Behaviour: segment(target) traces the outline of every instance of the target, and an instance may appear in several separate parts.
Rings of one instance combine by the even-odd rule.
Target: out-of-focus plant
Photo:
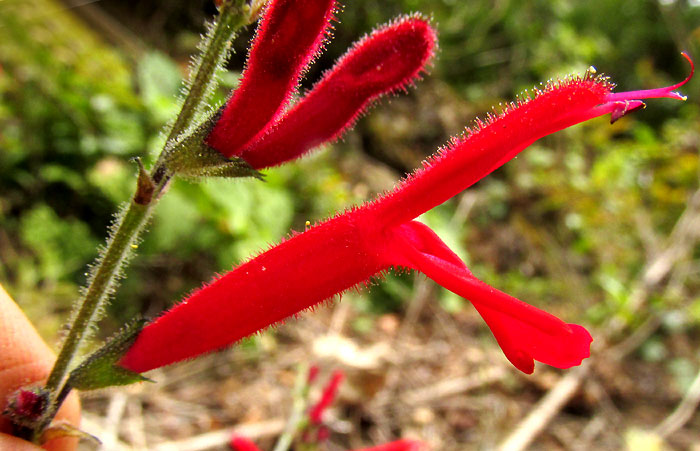
[[[296,449],[303,451],[314,451],[322,448],[325,442],[329,439],[330,433],[329,429],[323,418],[326,411],[331,407],[337,396],[345,376],[343,370],[335,370],[323,387],[319,399],[309,407],[310,391],[316,381],[319,371],[318,366],[312,366],[306,373],[306,367],[302,365],[298,373],[294,396],[294,406],[284,431],[272,451],[280,451],[288,449],[293,442]],[[425,443],[417,440],[402,439],[373,447],[358,449],[354,451],[426,451],[431,448]],[[260,451],[259,447],[247,437],[234,433],[229,442],[229,446],[234,451]]]

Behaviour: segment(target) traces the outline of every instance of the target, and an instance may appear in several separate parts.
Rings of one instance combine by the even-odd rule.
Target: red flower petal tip
[[[590,355],[591,335],[579,325],[565,323],[558,318],[491,287],[473,276],[461,259],[449,249],[429,227],[416,221],[411,221],[393,229],[387,239],[387,252],[396,264],[419,271],[451,291],[469,300],[486,322],[507,358],[520,370],[529,374],[534,370],[534,360],[560,368],[568,368],[579,364]]]

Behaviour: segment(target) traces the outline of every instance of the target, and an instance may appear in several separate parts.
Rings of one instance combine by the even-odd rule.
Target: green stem
[[[176,137],[193,125],[193,121],[197,112],[201,109],[215,83],[215,73],[227,56],[230,43],[237,29],[248,23],[248,8],[244,0],[230,0],[225,2],[221,8],[218,19],[205,42],[205,47],[180,112],[170,131],[168,139],[150,175],[156,186],[152,196],[148,196],[146,202],[132,200],[124,213],[118,218],[103,254],[97,262],[71,326],[46,385],[52,397],[49,409],[42,421],[28,438],[38,441],[44,428],[49,424],[60,406],[59,397],[65,397],[68,391],[65,382],[73,361],[78,353],[83,342],[89,335],[92,328],[103,310],[110,295],[116,288],[119,276],[149,218],[158,199],[167,186],[170,176],[161,161],[165,151]]]
[[[132,201],[122,216],[92,277],[72,323],[69,334],[66,338],[47,382],[46,387],[52,395],[51,409],[40,428],[34,432],[36,440],[45,426],[49,423],[60,405],[57,401],[58,396],[63,390],[63,386],[72,362],[77,354],[83,341],[89,336],[91,327],[98,318],[101,311],[104,307],[105,302],[114,288],[123,264],[132,252],[140,232],[150,216],[154,202],[147,205],[141,205]]]
[[[113,287],[122,264],[130,253],[139,233],[150,214],[152,203],[148,205],[139,205],[132,201],[118,225],[90,282],[80,307],[74,319],[69,334],[65,340],[54,367],[47,383],[47,388],[54,392],[63,381],[72,359],[86,335],[90,326],[97,317],[99,309]]]
[[[237,29],[249,22],[247,14],[249,8],[243,0],[234,0],[223,3],[218,20],[212,33],[208,35],[204,43],[206,49],[204,54],[216,54],[217,58],[210,58],[202,57],[196,66],[194,78],[189,82],[189,91],[183,102],[181,109],[168,135],[166,146],[171,143],[184,131],[190,126],[193,119],[202,106],[202,100],[206,99],[215,85],[217,68],[221,67],[229,52],[231,42]]]

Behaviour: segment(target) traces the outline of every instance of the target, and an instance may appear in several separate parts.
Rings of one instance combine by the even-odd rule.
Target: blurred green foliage
[[[375,167],[397,179],[478,115],[541,81],[595,66],[625,89],[661,86],[683,78],[688,71],[679,50],[697,51],[700,38],[700,8],[684,1],[619,0],[493,1],[420,0],[368,1],[347,2],[327,51],[309,73],[305,89],[358,37],[397,15],[418,11],[432,16],[439,31],[440,49],[430,75],[408,94],[374,109],[352,134],[332,150],[269,172],[265,181],[210,181],[198,184],[176,181],[162,202],[111,309],[117,326],[138,312],[154,314],[211,277],[283,238],[292,229],[302,230],[306,220],[314,222],[391,186],[366,176]],[[153,155],[162,144],[161,128],[177,111],[177,97],[186,61],[175,61],[154,46],[166,42],[175,55],[187,54],[199,29],[172,29],[138,47],[149,49],[135,56],[105,41],[99,30],[77,19],[72,10],[53,0],[4,0],[0,8],[0,281],[23,303],[52,301],[53,309],[64,313],[84,280],[85,266],[93,259],[114,211],[132,194],[135,170],[130,157]],[[594,325],[614,312],[634,323],[625,313],[630,286],[651,254],[662,245],[698,184],[700,133],[697,79],[682,90],[690,96],[685,105],[663,99],[611,126],[600,119],[543,140],[464,195],[422,217],[471,265],[475,273],[503,290],[574,319],[585,317]],[[412,275],[390,276],[357,304],[368,315],[400,310],[411,296]],[[689,312],[684,321],[696,329],[700,322],[699,272],[690,270],[677,295],[659,297],[654,309]],[[236,81],[247,44],[243,35],[216,101],[221,102]],[[441,292],[442,304],[451,313],[465,305],[453,295]],[[117,17],[140,13],[124,2],[106,8]],[[658,353],[653,344],[646,351],[652,360]],[[133,28],[133,36],[154,36]],[[144,24],[136,17],[124,26]],[[164,12],[176,10],[174,1]]]

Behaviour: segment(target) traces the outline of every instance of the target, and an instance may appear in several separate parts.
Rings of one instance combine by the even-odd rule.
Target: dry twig
[[[684,397],[674,411],[660,424],[655,428],[654,432],[664,438],[670,435],[685,425],[691,418],[700,403],[700,372],[698,372],[693,382]]]
[[[403,401],[410,405],[424,404],[434,400],[467,392],[501,380],[509,372],[502,366],[495,366],[468,376],[442,380],[435,384],[405,392],[402,397]]]

